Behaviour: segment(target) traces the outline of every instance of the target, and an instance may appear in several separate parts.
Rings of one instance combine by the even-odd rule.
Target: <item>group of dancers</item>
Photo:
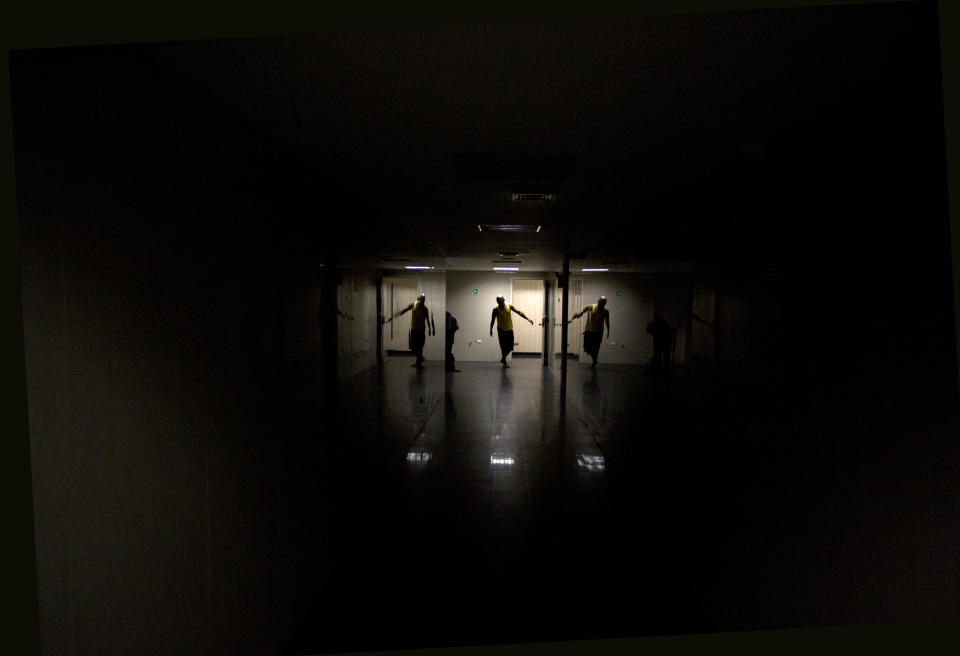
[[[416,357],[413,367],[422,368],[424,360],[423,349],[428,331],[431,336],[436,334],[433,318],[426,304],[426,294],[420,294],[415,301],[388,318],[384,322],[390,322],[396,317],[411,311],[411,324],[409,334],[409,347]],[[610,314],[606,307],[606,298],[602,295],[596,303],[586,306],[569,319],[568,324],[586,314],[587,320],[583,336],[584,349],[592,358],[592,367],[596,367],[605,325],[608,339],[610,328]],[[506,302],[504,296],[498,295],[491,316],[489,331],[491,337],[496,323],[499,343],[502,355],[500,362],[504,368],[509,368],[507,357],[515,345],[512,314],[516,314],[533,325],[533,321],[514,305]],[[455,319],[447,312],[446,336],[447,370],[454,370],[452,354],[453,335],[459,327]]]

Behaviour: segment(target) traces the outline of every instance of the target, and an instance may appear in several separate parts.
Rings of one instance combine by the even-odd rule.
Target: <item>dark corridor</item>
[[[945,437],[959,425],[949,411],[912,428],[926,455],[896,484],[885,477],[898,456],[887,451],[908,417],[857,418],[858,429],[870,433],[872,442],[838,450],[835,439],[854,428],[836,414],[814,418],[756,389],[736,403],[720,396],[709,372],[690,367],[661,382],[630,366],[571,366],[567,409],[559,411],[557,371],[521,359],[509,371],[488,363],[463,363],[461,373],[444,373],[440,362],[416,372],[401,359],[390,359],[382,371],[368,371],[345,382],[342,392],[337,454],[328,461],[341,471],[351,544],[285,653],[290,654],[654,635],[896,621],[922,612],[917,605],[937,599],[945,618],[960,600],[948,580],[917,586],[916,569],[942,567],[953,558],[949,538],[935,537],[937,521],[949,521],[946,506],[912,518],[903,514],[944,483],[957,498],[957,449]],[[864,605],[861,591],[869,589],[874,602]]]

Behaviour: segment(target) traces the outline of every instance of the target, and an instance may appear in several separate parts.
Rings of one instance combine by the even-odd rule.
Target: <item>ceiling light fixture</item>
[[[519,267],[493,267],[494,272],[495,271],[519,271]]]
[[[428,269],[432,269],[435,267],[431,266],[406,266],[403,268],[408,269],[423,270]]]
[[[583,271],[581,272],[605,272],[609,270],[610,269],[604,268],[585,268],[581,270]]]

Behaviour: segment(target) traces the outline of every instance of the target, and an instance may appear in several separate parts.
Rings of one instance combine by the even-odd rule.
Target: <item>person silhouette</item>
[[[392,322],[395,317],[400,316],[409,311],[412,312],[411,319],[411,326],[409,334],[409,348],[416,354],[416,361],[412,366],[421,368],[424,361],[423,352],[427,330],[429,328],[431,337],[435,335],[435,327],[432,316],[425,304],[425,294],[420,294],[415,301],[388,319],[384,323]]]
[[[452,352],[455,332],[460,328],[455,317],[448,311],[446,311],[445,336],[445,370],[451,372],[458,372],[459,370],[455,368],[455,359]]]
[[[493,308],[490,325],[490,336],[492,336],[494,323],[497,324],[499,342],[502,354],[501,362],[504,368],[508,368],[509,366],[506,361],[507,355],[513,350],[514,342],[514,336],[512,320],[512,313],[514,312],[526,320],[532,325],[534,322],[512,304],[506,304],[503,296],[499,294],[496,298],[497,306]]]
[[[654,373],[660,371],[665,373],[669,372],[671,364],[671,355],[676,329],[659,315],[655,313],[653,320],[648,324],[647,331],[653,337],[653,359],[651,369]]]
[[[603,335],[603,325],[606,325],[608,340],[610,330],[609,311],[605,309],[606,301],[605,296],[600,296],[597,303],[586,306],[579,312],[573,315],[568,323],[588,313],[588,318],[584,333],[584,349],[592,358],[591,369],[596,367],[599,350]]]

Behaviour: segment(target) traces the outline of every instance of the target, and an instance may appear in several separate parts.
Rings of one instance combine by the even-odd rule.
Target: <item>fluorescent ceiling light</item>
[[[431,266],[406,266],[403,268],[408,269],[416,269],[420,270],[427,269],[432,269],[435,267]]]
[[[426,463],[431,459],[431,455],[429,451],[418,451],[414,450],[407,453],[406,460],[409,462],[422,463]]]
[[[479,224],[478,228],[481,232],[485,231],[490,232],[505,232],[516,233],[539,232],[542,226],[536,225],[502,224]]]
[[[581,468],[590,471],[603,471],[605,468],[605,460],[603,456],[578,455],[577,460]]]
[[[581,270],[583,271],[581,272],[605,272],[609,270],[610,269],[604,268],[586,268]]]
[[[498,271],[517,271],[520,269],[517,267],[493,267],[493,270]]]

